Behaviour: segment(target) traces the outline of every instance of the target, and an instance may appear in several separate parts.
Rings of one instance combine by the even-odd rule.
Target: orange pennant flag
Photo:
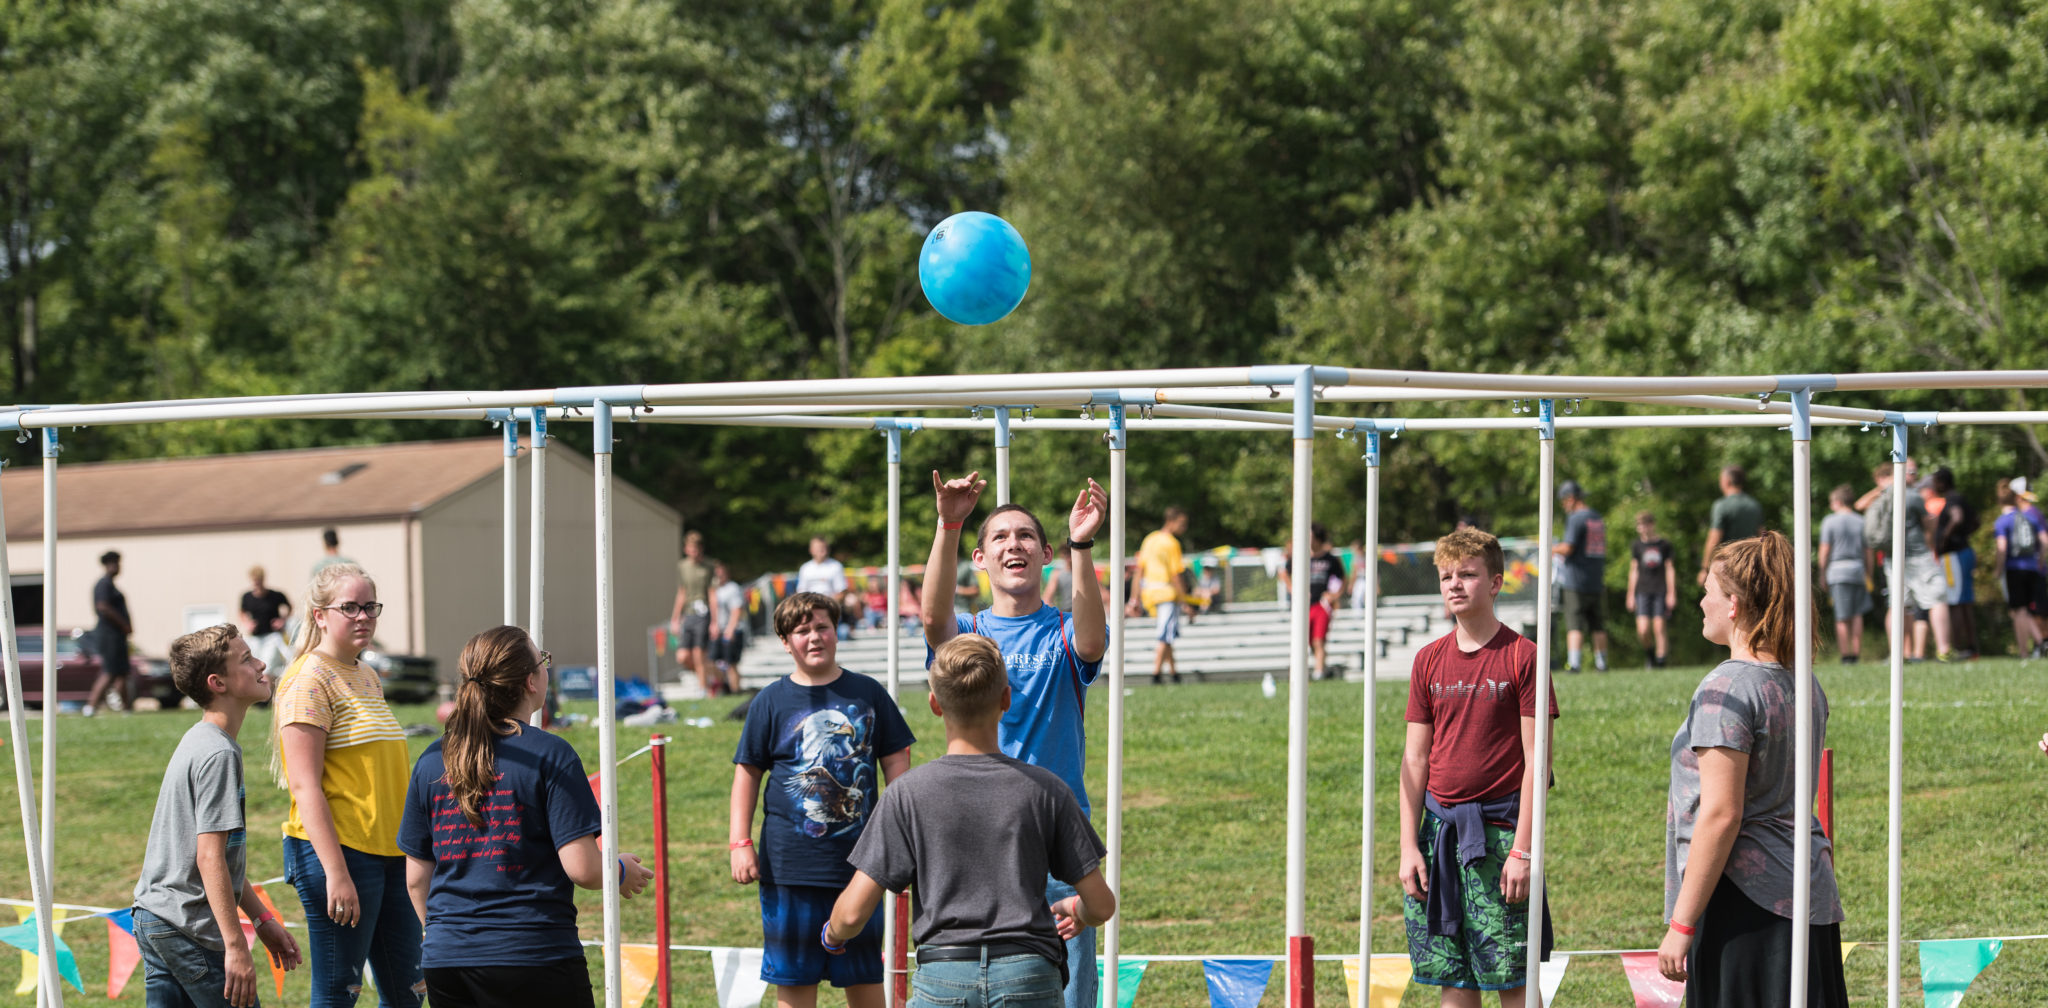
[[[273,957],[266,955],[273,978],[277,997],[282,1000],[283,996],[286,971],[282,964]],[[254,892],[262,906],[272,915],[279,916],[276,906],[263,888],[255,882],[248,882],[248,886]]]
[[[621,957],[622,1005],[637,1008],[643,1004],[651,991],[657,976],[658,949],[652,945],[630,944],[620,946]]]
[[[112,1000],[118,998],[140,962],[139,948],[133,935],[111,919],[107,919],[109,950],[109,969],[107,985],[107,997]]]

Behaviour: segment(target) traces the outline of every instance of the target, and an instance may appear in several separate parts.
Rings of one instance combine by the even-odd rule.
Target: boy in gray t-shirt
[[[257,1004],[254,959],[241,936],[236,907],[249,916],[271,957],[288,971],[300,964],[299,948],[274,913],[269,913],[245,879],[245,819],[242,752],[235,740],[249,706],[271,698],[271,681],[235,627],[223,624],[186,634],[171,643],[170,660],[173,679],[179,690],[206,709],[199,723],[188,730],[169,760],[148,836],[142,872],[134,891],[134,931],[145,969],[149,1004],[231,1005],[240,1008]]]
[[[1863,519],[1854,510],[1855,491],[1847,483],[1836,487],[1830,494],[1831,514],[1821,523],[1818,562],[1823,569],[1834,610],[1838,652],[1843,663],[1852,664],[1858,660],[1863,632],[1863,618],[1872,607],[1867,584],[1866,547]]]
[[[1066,975],[1064,939],[1084,928],[1101,926],[1113,915],[1117,902],[1098,867],[1105,848],[1065,782],[1051,772],[1000,754],[997,726],[1011,699],[1004,661],[994,641],[963,633],[938,648],[930,672],[930,706],[945,722],[948,750],[939,760],[914,768],[887,789],[849,859],[856,871],[821,932],[822,945],[835,954],[865,925],[886,890],[911,889],[918,968],[914,975],[912,1006],[941,1002],[975,1007],[987,1004],[991,996],[1061,998]],[[1072,885],[1077,893],[1048,908],[1043,893],[1047,875]]]

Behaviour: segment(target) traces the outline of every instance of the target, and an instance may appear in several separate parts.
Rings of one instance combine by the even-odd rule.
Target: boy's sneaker
[[[1959,660],[1955,651],[1944,651],[1938,653],[1935,661],[1939,663],[1946,664],[1954,663]]]
[[[88,718],[94,717],[96,713],[95,707],[89,704],[82,706],[81,711],[82,716]]]
[[[1581,668],[1576,665],[1567,665],[1564,670],[1569,674],[1576,675],[1581,673]]]
[[[1604,653],[1596,653],[1594,661],[1594,667],[1597,672],[1604,672],[1608,671],[1607,661]]]

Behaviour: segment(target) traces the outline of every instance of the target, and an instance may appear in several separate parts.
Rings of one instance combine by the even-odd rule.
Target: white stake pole
[[[502,581],[503,603],[503,624],[516,626],[519,612],[518,603],[519,572],[518,559],[518,485],[519,421],[516,413],[509,410],[503,422],[504,442],[502,525],[503,576]]]
[[[1127,587],[1124,561],[1127,536],[1127,458],[1128,438],[1124,404],[1110,404],[1107,441],[1109,449],[1109,597],[1104,600],[1108,654],[1108,681],[1105,819],[1107,856],[1105,862],[1105,878],[1112,891],[1122,897],[1121,879],[1124,777],[1124,689],[1126,670],[1124,650],[1124,599]],[[1120,983],[1118,964],[1121,948],[1121,912],[1100,930],[1103,943],[1100,1008],[1117,1008]],[[1083,576],[1081,571],[1070,571],[1073,578]]]
[[[38,821],[33,772],[30,762],[16,623],[11,592],[0,592],[0,654],[3,658],[8,721],[14,760],[16,785],[31,896],[35,909],[38,941],[39,991],[45,992],[57,1008],[62,1008],[62,995],[55,954],[55,933],[52,921],[52,900]],[[44,688],[44,725],[55,719],[54,665],[46,656]],[[0,584],[11,583],[4,543],[5,535],[4,507],[0,507]],[[44,516],[45,526],[53,525],[53,516],[47,510]],[[46,641],[55,627],[45,626]]]
[[[1379,594],[1377,571],[1380,499],[1380,431],[1375,427],[1359,431],[1365,445],[1366,483],[1365,495],[1366,521],[1361,553],[1355,560],[1356,573],[1364,582],[1362,614],[1364,633],[1362,724],[1362,766],[1359,957],[1362,983],[1369,983],[1374,865],[1373,854],[1375,823],[1376,741],[1376,691],[1378,660],[1377,609]]]
[[[1309,583],[1313,506],[1313,459],[1315,371],[1303,367],[1294,381],[1294,411],[1292,475],[1292,589],[1290,593],[1290,645],[1288,707],[1288,745],[1285,894],[1288,955],[1287,1008],[1312,1008],[1306,1001],[1313,981],[1313,941],[1306,929],[1305,895],[1306,887],[1307,755],[1309,670],[1308,651],[1308,607],[1319,591]]]
[[[612,419],[606,402],[594,402],[594,528],[598,674],[598,708],[601,826],[601,845],[604,867],[603,906],[604,1008],[622,1008],[622,985],[619,855],[617,824],[617,732],[613,635],[612,524]]]
[[[1908,462],[1908,425],[1900,420],[1893,423],[1890,570],[1886,578],[1890,616],[1890,691],[1888,757],[1887,1008],[1899,1008],[1901,984],[1903,793],[1903,716],[1904,664],[1909,628],[1906,622],[1904,580],[1905,526]]]
[[[1530,892],[1527,905],[1526,990],[1541,990],[1546,839],[1547,794],[1550,781],[1552,723],[1548,714],[1551,690],[1551,606],[1555,488],[1555,401],[1547,398],[1539,402],[1539,567],[1538,634],[1535,661],[1535,696],[1536,730],[1534,735],[1535,793],[1521,795],[1530,810],[1532,825],[1530,856]]]
[[[532,450],[530,454],[531,488],[529,543],[529,604],[528,631],[536,647],[546,649],[544,630],[546,491],[545,465],[547,441],[546,410],[540,407],[530,409],[532,436]],[[546,720],[545,703],[541,710],[535,710],[531,722],[538,727]],[[549,675],[551,690],[555,679],[555,672],[551,669]]]
[[[1815,765],[1812,578],[1812,540],[1810,388],[1800,388],[1792,392],[1794,419],[1792,432],[1794,609],[1795,751],[1795,819],[1793,860],[1794,880],[1792,907],[1790,1001],[1791,1008],[1804,1008],[1807,1001],[1812,887],[1811,858]]]
[[[59,707],[56,697],[59,664],[58,641],[60,630],[56,615],[58,522],[57,501],[58,458],[61,451],[58,430],[47,427],[42,433],[43,516],[42,557],[44,572],[42,616],[43,626],[43,707],[41,723],[42,733],[41,853],[45,875],[53,885],[57,876],[55,856],[55,780]],[[47,996],[39,993],[38,1003],[49,1004]],[[115,684],[109,689],[122,690],[122,684]],[[127,701],[127,692],[123,689],[122,698]],[[48,990],[47,984],[38,990]]]
[[[887,616],[883,630],[887,637],[886,666],[887,689],[891,700],[901,706],[901,633],[899,622],[901,567],[901,441],[903,430],[892,422],[883,432],[887,440],[887,572],[888,585]],[[897,946],[897,896],[886,893],[883,898],[883,927],[884,1003],[893,1007],[899,950]]]

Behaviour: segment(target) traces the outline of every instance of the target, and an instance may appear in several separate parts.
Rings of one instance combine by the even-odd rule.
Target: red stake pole
[[[1832,748],[1822,750],[1817,772],[1817,814],[1824,834],[1832,843],[1834,830],[1833,814],[1832,759]]]
[[[893,895],[896,902],[895,924],[894,961],[891,965],[893,996],[892,1004],[898,1008],[907,1005],[909,988],[908,957],[911,911],[910,901],[907,892]]]
[[[658,734],[651,737],[652,812],[655,849],[652,853],[656,904],[656,943],[657,951],[656,988],[658,1008],[671,1008],[669,950],[670,938],[667,825],[665,785],[665,749],[670,738]]]

